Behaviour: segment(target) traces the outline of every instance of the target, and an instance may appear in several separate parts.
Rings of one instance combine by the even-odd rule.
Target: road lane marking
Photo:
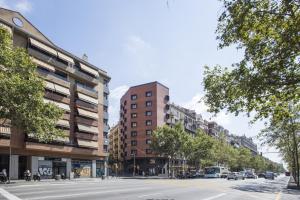
[[[161,195],[163,193],[151,193],[153,194],[149,194],[138,196],[138,198],[143,198],[149,196]]]
[[[225,195],[226,195],[226,193],[222,193],[217,195],[207,198],[201,200],[211,200],[216,199]]]
[[[144,187],[142,188],[127,189],[111,190],[104,191],[92,192],[84,192],[75,194],[57,195],[45,196],[41,197],[27,198],[24,200],[33,200],[50,199],[56,199],[60,198],[61,199],[70,197],[81,196],[92,195],[101,194],[112,193],[119,192],[134,191],[148,189],[152,189],[149,187]],[[14,200],[13,198],[12,200]]]
[[[276,198],[275,200],[280,200],[281,198],[281,191],[277,193]]]
[[[6,198],[6,199],[11,200],[21,200],[21,199],[14,195],[8,192],[2,188],[0,188],[0,194]]]

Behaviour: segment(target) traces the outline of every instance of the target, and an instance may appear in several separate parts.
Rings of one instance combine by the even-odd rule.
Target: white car
[[[227,177],[227,180],[233,179],[234,180],[242,179],[243,181],[245,179],[244,174],[240,172],[230,172]]]

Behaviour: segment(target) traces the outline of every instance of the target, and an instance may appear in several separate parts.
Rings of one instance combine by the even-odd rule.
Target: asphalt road
[[[230,181],[223,179],[197,179],[179,180],[157,179],[123,179],[103,180],[95,179],[84,181],[80,181],[76,182],[72,181],[30,183],[22,184],[0,185],[0,199],[3,200],[63,200],[99,200],[103,199],[108,200],[270,200],[300,200],[300,191],[288,190],[286,188],[288,177],[279,177],[273,181],[263,179]]]

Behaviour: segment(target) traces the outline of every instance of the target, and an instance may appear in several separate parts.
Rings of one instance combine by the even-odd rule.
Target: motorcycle
[[[24,177],[25,181],[31,181],[31,174],[29,170],[28,170],[24,172]]]
[[[36,181],[40,181],[41,179],[40,175],[41,174],[37,173],[33,176],[33,180]]]

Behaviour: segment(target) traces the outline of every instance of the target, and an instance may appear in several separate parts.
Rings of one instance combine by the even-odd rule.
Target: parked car
[[[269,179],[274,180],[275,176],[273,172],[266,172],[265,177],[265,179]]]
[[[221,173],[220,178],[227,178],[229,173],[231,172],[222,172],[222,175]]]
[[[256,179],[257,177],[258,176],[254,173],[250,172],[246,172],[245,174],[245,178]]]
[[[285,172],[285,176],[290,176],[290,172]]]
[[[258,178],[265,178],[266,177],[265,173],[259,173],[258,176]]]
[[[243,172],[230,172],[227,177],[227,180],[233,179],[236,180],[240,179],[244,180],[245,179],[244,174]]]

